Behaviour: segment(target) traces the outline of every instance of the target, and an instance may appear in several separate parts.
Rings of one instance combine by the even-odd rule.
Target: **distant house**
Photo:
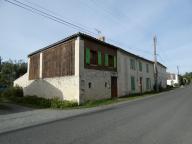
[[[64,39],[28,55],[28,72],[23,76],[16,80],[13,84],[23,87],[25,95],[37,95],[42,97],[51,98],[55,96],[59,97],[62,99],[76,101],[79,103],[89,100],[103,99],[106,98],[117,97],[129,95],[135,93],[140,93],[153,90],[154,80],[154,63],[151,61],[126,51],[118,47],[105,42],[105,41],[97,39],[88,35],[82,33],[78,33]],[[158,81],[161,86],[165,88],[166,86],[166,67],[158,62]]]
[[[167,85],[172,86],[178,86],[180,84],[179,79],[179,75],[172,73],[167,73]]]

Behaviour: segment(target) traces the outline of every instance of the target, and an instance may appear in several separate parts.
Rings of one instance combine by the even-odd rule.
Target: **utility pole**
[[[177,73],[178,81],[179,85],[183,85],[182,75],[181,77],[180,75],[179,66],[177,64]]]
[[[154,73],[155,87],[155,91],[158,91],[158,76],[157,63],[157,56],[156,49],[157,39],[156,34],[153,38],[154,48]]]
[[[178,76],[180,74],[179,67],[180,66],[177,66]]]

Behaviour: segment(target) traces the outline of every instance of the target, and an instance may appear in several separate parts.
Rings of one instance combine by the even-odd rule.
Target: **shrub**
[[[76,102],[66,101],[61,100],[57,97],[56,97],[52,99],[48,99],[40,97],[38,97],[34,95],[34,96],[17,97],[11,97],[10,99],[11,101],[16,103],[25,105],[30,106],[32,106],[40,108],[56,108],[63,109],[69,107],[74,107],[79,105]]]
[[[50,103],[51,105],[50,100],[51,99],[47,99],[35,96],[26,96],[22,98],[18,98],[20,97],[14,99],[14,102],[24,104],[38,107],[42,108],[46,108],[50,107]]]
[[[2,92],[1,96],[6,99],[10,99],[14,97],[23,97],[23,89],[21,87],[15,86],[17,87],[10,87],[6,89],[6,90]]]
[[[49,107],[53,108],[57,108],[62,109],[68,107],[73,107],[78,106],[78,103],[77,102],[69,101],[64,100],[66,101],[60,100],[60,98],[56,97],[52,99],[51,100],[51,106]]]
[[[18,97],[23,97],[24,96],[23,92],[23,88],[18,86],[15,87],[14,86],[12,92],[13,96]]]

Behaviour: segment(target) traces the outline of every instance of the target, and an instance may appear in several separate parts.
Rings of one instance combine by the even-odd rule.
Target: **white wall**
[[[166,88],[167,84],[167,77],[166,68],[158,64],[157,66],[158,72],[158,83],[161,84],[162,87],[165,88]]]
[[[111,76],[117,76],[117,73],[115,72],[99,70],[91,69],[85,69],[84,66],[84,40],[80,40],[80,61],[80,72],[80,102],[83,102],[89,100],[95,100],[107,98],[111,98]],[[91,83],[91,88],[89,88],[89,83]],[[105,83],[107,83],[107,85],[105,88]]]
[[[179,76],[176,74],[169,74],[171,75],[171,77],[170,75],[171,79],[167,79],[167,85],[173,86],[179,84]],[[173,76],[174,75],[175,79],[174,80]]]
[[[153,88],[154,80],[153,69],[153,65],[150,63],[146,61],[138,59],[137,58],[130,55],[126,54],[125,53],[118,50],[117,53],[117,60],[118,66],[117,64],[118,72],[118,94],[119,96],[123,96],[128,95],[132,93],[139,93],[140,91],[139,82],[139,78],[142,77],[142,90],[143,92],[152,90]],[[131,76],[134,76],[135,80],[135,91],[131,91]],[[130,59],[134,59],[135,60],[136,68],[137,69],[133,70],[130,68]],[[146,78],[150,78],[151,82],[151,89],[146,90]],[[142,72],[139,71],[139,66],[138,62],[141,61],[142,65]],[[149,73],[146,72],[146,64],[150,65],[149,66]]]
[[[30,58],[28,61],[28,68],[27,73],[23,76],[14,81],[14,86],[18,85],[19,86],[23,87],[24,93],[24,95],[36,95],[42,97],[48,98],[59,97],[64,100],[66,100],[75,101],[79,103],[79,88],[80,90],[79,81],[79,39],[78,37],[75,41],[75,75],[73,76],[54,77],[52,78],[41,78],[42,76],[42,69],[41,67],[40,70],[40,79],[34,80],[29,80],[28,75],[29,77]],[[42,67],[42,55],[41,53],[40,66]]]

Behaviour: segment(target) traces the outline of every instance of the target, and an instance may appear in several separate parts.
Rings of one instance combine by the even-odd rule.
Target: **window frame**
[[[146,64],[146,72],[149,73],[149,64]]]
[[[135,65],[135,59],[130,59],[130,69],[132,70],[136,70],[136,65],[135,67],[136,63]]]
[[[98,65],[98,51],[94,50],[91,49],[90,52],[90,65]]]
[[[142,63],[143,62],[139,61],[139,71],[142,72]]]
[[[131,91],[135,91],[136,89],[135,81],[135,77],[133,76],[131,76]]]

